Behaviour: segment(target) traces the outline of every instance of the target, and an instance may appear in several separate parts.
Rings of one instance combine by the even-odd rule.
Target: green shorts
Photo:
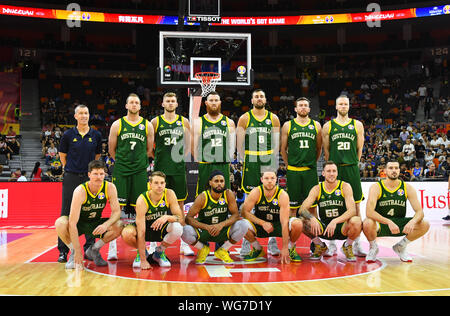
[[[339,223],[341,224],[337,224],[333,235],[330,237],[328,237],[328,235],[321,234],[323,235],[319,236],[320,238],[328,240],[346,240],[348,236],[344,235],[343,230],[345,223]],[[329,222],[327,223],[320,220],[319,221],[320,225],[321,223],[322,231],[325,232]]]
[[[251,190],[261,184],[261,172],[265,167],[269,168],[272,164],[272,162],[269,158],[268,161],[257,161],[260,160],[259,156],[252,156],[246,155],[244,162],[242,175],[241,186],[245,193],[250,193]]]
[[[230,239],[229,234],[229,232],[231,228],[231,226],[227,227],[224,227],[217,236],[211,236],[207,230],[195,229],[197,233],[198,239],[201,243],[206,244],[208,243],[206,242],[211,242],[222,243],[227,241]]]
[[[170,223],[168,222],[164,224],[161,230],[155,230],[146,228],[145,237],[145,241],[152,242],[161,242],[164,238],[167,233],[167,228]],[[129,224],[130,225],[134,226],[137,232],[136,222]]]
[[[196,197],[201,193],[206,190],[209,180],[210,174],[211,176],[212,171],[217,170],[221,171],[225,175],[225,179],[226,189],[230,189],[230,163],[198,163],[198,179],[196,191]]]
[[[112,181],[115,185],[117,189],[119,204],[124,207],[128,203],[132,206],[136,206],[136,201],[140,194],[147,191],[148,177],[147,171],[145,169],[141,171],[131,175],[125,176],[118,173],[113,172]]]
[[[79,221],[77,224],[78,235],[88,235],[93,236],[97,238],[101,238],[104,236],[100,235],[93,235],[92,232],[100,225],[107,221],[110,218],[99,218],[101,219],[90,221]]]
[[[289,196],[290,204],[290,208],[297,209],[300,207],[303,202],[308,196],[310,191],[314,186],[318,184],[318,176],[317,169],[315,168],[310,169],[302,171],[290,170],[289,166],[286,174],[287,184],[287,192]],[[314,203],[311,207],[315,207],[318,203]]]
[[[187,188],[187,181],[186,174],[182,175],[166,175],[166,188],[171,189],[175,192],[178,201],[185,201],[187,198],[188,193]]]
[[[355,201],[355,203],[359,203],[364,199],[364,195],[363,195],[359,169],[357,165],[348,165],[344,166],[338,166],[338,179],[346,182],[349,183],[352,188],[353,192],[353,196]]]
[[[402,232],[404,228],[407,224],[412,218],[413,217],[407,217],[397,218],[393,217],[395,218],[389,218],[399,227],[400,233],[396,234],[392,234],[388,226],[389,225],[378,223],[377,221],[377,237],[393,237],[404,236],[406,235]]]
[[[271,233],[267,233],[262,226],[259,225],[251,222],[249,221],[253,227],[255,231],[257,239],[258,238],[277,237],[282,237],[282,229],[281,222],[272,222],[271,225],[272,223],[274,229],[273,230]]]

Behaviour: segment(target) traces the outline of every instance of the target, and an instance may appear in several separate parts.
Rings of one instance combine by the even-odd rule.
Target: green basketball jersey
[[[173,122],[166,121],[162,115],[157,118],[157,126],[155,132],[155,150],[154,171],[161,171],[167,175],[182,175],[186,173],[184,151],[184,130],[183,117],[179,115],[177,117]]]
[[[86,222],[95,221],[101,218],[103,210],[106,206],[108,198],[107,192],[108,182],[104,180],[100,190],[95,194],[89,191],[88,182],[81,184],[86,193],[86,198],[82,205],[79,220],[81,222]]]
[[[230,162],[229,152],[229,127],[228,116],[220,115],[219,119],[214,122],[210,121],[204,116],[201,117],[201,135],[198,145],[199,162],[219,163]]]
[[[288,141],[288,165],[296,167],[306,167],[315,168],[317,165],[317,148],[316,150],[318,130],[315,121],[311,119],[306,125],[302,125],[294,119],[289,122]]]
[[[342,186],[343,182],[339,179],[337,186],[330,192],[326,192],[323,181],[320,184],[320,192],[319,196],[317,200],[318,204],[318,211],[319,217],[326,225],[332,220],[340,216],[346,212],[345,199],[342,190]]]
[[[120,125],[117,143],[115,161],[115,170],[118,169],[122,175],[130,175],[148,168],[147,145],[147,131],[148,121],[144,118],[139,122],[135,124],[130,124],[123,116],[120,120]]]
[[[273,120],[271,112],[267,111],[265,116],[262,120],[258,120],[253,114],[253,110],[249,110],[251,111],[247,112],[249,116],[246,129],[245,140],[245,155],[258,155],[256,156],[272,154],[272,136]]]
[[[379,214],[384,217],[391,218],[402,218],[406,217],[406,213],[407,197],[406,187],[404,181],[400,180],[400,183],[398,187],[392,191],[389,191],[385,186],[383,180],[382,180],[377,183],[380,187],[380,193],[375,207],[375,211]]]
[[[205,224],[212,225],[217,224],[226,220],[229,214],[227,197],[226,196],[226,191],[222,193],[222,195],[216,201],[212,198],[209,190],[206,190],[206,200],[204,205],[200,211],[198,215],[198,221]]]
[[[329,131],[329,159],[339,165],[351,165],[358,164],[359,161],[357,153],[357,132],[354,118],[352,119],[345,125],[341,125],[334,120],[330,120]]]
[[[264,190],[263,185],[258,186],[260,193],[260,197],[258,201],[255,206],[255,212],[254,214],[256,217],[268,222],[280,222],[280,215],[279,196],[284,190],[277,185],[276,190],[274,195],[269,201],[264,194]]]
[[[146,227],[148,231],[155,220],[156,221],[159,218],[164,215],[171,215],[169,204],[167,200],[167,189],[165,189],[162,197],[159,202],[155,205],[151,200],[149,195],[150,191],[141,194],[148,208],[146,215]]]

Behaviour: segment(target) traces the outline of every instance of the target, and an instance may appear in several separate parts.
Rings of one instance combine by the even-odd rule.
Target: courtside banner
[[[32,226],[38,226],[37,228],[45,228],[52,227],[56,219],[60,216],[62,200],[62,182],[43,182],[39,183],[33,182],[0,182],[0,229],[5,228],[24,228]],[[110,208],[108,204],[104,211],[103,216],[110,216]]]
[[[442,6],[418,8],[373,12],[347,13],[342,13],[336,14],[332,13],[316,15],[274,16],[221,17],[221,23],[209,23],[215,26],[252,26],[297,25],[329,24],[350,23],[358,23],[374,21],[397,20],[424,17],[429,17],[450,14],[450,5],[442,5]],[[178,16],[151,15],[144,15],[125,13],[114,13],[83,11],[75,11],[55,9],[49,9],[3,5],[0,5],[0,14],[22,17],[28,17],[54,19],[73,21],[139,24],[172,25],[178,25]],[[192,23],[187,21],[187,17],[184,18],[184,25],[199,25],[199,23]]]

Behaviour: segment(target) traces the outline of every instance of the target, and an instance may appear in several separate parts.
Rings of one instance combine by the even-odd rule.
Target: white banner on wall
[[[450,202],[450,193],[448,190],[448,186],[447,182],[407,182],[416,189],[418,197],[423,209],[426,220],[440,220],[447,215]],[[362,187],[365,198],[361,203],[360,209],[362,218],[365,219],[365,210],[370,186],[375,182],[362,182]],[[410,217],[414,216],[414,211],[408,201],[407,206],[407,217]]]

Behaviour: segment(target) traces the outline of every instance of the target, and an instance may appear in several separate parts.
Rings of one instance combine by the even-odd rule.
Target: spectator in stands
[[[20,175],[17,179],[17,182],[26,182],[28,181],[26,177],[26,171],[24,170],[25,171],[21,171],[21,177]]]
[[[435,154],[433,150],[429,149],[427,149],[425,156],[425,163],[427,167],[430,164],[428,163],[433,163],[434,157],[435,159]]]
[[[20,151],[20,146],[21,146],[19,142],[16,138],[17,137],[12,137],[8,139],[7,138],[7,143],[12,152],[11,154],[14,155],[19,155]]]
[[[434,163],[432,163],[429,165],[429,169],[428,169],[425,174],[425,178],[430,179],[442,179],[443,177],[436,169],[436,167]]]
[[[448,155],[446,155],[446,159],[440,163],[438,170],[439,173],[445,177],[449,177],[450,175],[450,156]]]
[[[399,178],[403,180],[404,181],[410,181],[411,179],[411,171],[407,168],[407,164],[406,163],[402,163],[400,169],[400,174]]]
[[[50,181],[62,181],[63,177],[63,171],[61,161],[57,160],[53,160],[48,169],[46,173],[46,174],[50,179]]]
[[[417,141],[414,147],[415,147],[415,155],[417,160],[420,164],[422,167],[425,161],[425,151],[426,151],[425,147],[422,143],[421,141]]]
[[[10,177],[8,181],[11,182],[16,182],[18,177],[17,176],[15,172],[13,171],[11,171]]]
[[[418,181],[422,178],[423,174],[423,168],[419,161],[416,161],[415,164],[414,168],[412,170],[411,181]]]
[[[409,132],[407,131],[405,127],[402,127],[402,131],[400,132],[399,137],[403,143],[405,143],[409,136]]]
[[[15,138],[16,136],[16,132],[13,130],[13,126],[10,125],[9,128],[7,135],[9,137],[13,137]]]
[[[50,146],[47,150],[47,152],[45,156],[45,161],[46,165],[50,165],[50,161],[52,161],[58,153],[58,149],[55,146],[54,142],[52,142],[51,141]]]
[[[41,175],[42,173],[42,169],[40,167],[40,163],[38,160],[35,164],[35,165],[31,174],[30,179],[32,181],[42,181]]]
[[[0,139],[0,154],[4,154],[9,162],[10,158],[11,159],[12,150],[11,149],[8,145],[3,136]]]
[[[408,165],[410,167],[415,156],[415,149],[413,144],[412,144],[410,138],[406,139],[406,143],[403,146],[402,152],[404,153],[404,159]]]
[[[434,134],[431,141],[430,140],[430,145],[432,149],[436,151],[438,149],[442,142],[442,140],[443,139],[439,140],[437,135],[435,134]]]

